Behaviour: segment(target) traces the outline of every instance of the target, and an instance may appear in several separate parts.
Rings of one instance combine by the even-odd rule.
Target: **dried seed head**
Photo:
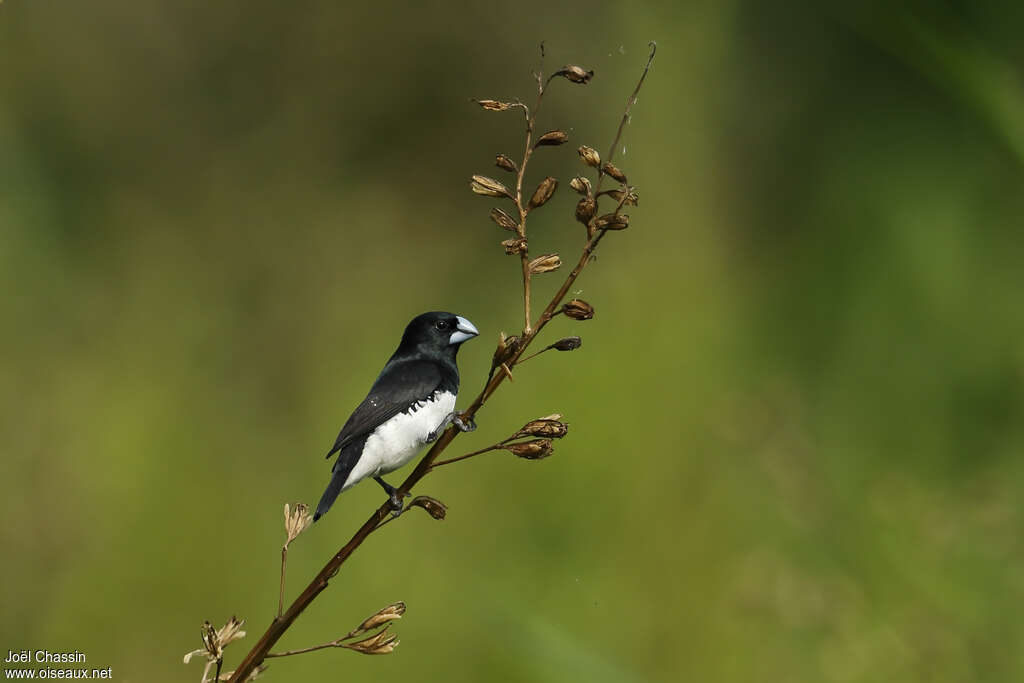
[[[623,214],[611,213],[600,216],[595,222],[595,227],[599,229],[608,230],[621,230],[626,229],[629,225],[629,216]]]
[[[624,184],[628,182],[624,173],[610,162],[603,164],[602,171],[617,181]]]
[[[557,179],[552,177],[546,177],[539,185],[533,194],[529,202],[530,208],[536,208],[542,205],[548,201],[554,193],[558,185]]]
[[[500,182],[488,177],[480,175],[473,175],[471,179],[471,189],[474,193],[485,196],[498,197],[511,197],[506,187]]]
[[[509,231],[518,232],[518,223],[506,212],[498,208],[492,208],[490,212],[490,218],[499,226]]]
[[[577,336],[562,338],[548,347],[561,351],[572,351],[579,348],[582,343],[581,338]]]
[[[475,101],[485,110],[494,111],[506,111],[512,107],[512,103],[503,102],[490,99],[484,99]]]
[[[312,517],[309,513],[309,506],[303,503],[295,503],[293,507],[286,503],[284,507],[285,526],[286,534],[285,548],[304,531],[305,531],[312,522]]]
[[[589,166],[596,168],[600,167],[601,161],[599,153],[593,148],[586,146],[582,146],[577,149],[582,161]]]
[[[492,359],[492,369],[496,368],[511,359],[518,349],[519,343],[519,337],[514,335],[507,338],[504,332],[502,332],[497,346]]]
[[[386,626],[383,630],[363,640],[352,643],[340,645],[343,647],[365,654],[390,654],[399,643],[397,636],[388,632],[388,627]]]
[[[556,414],[551,416],[536,419],[526,424],[514,435],[509,439],[516,439],[529,436],[532,437],[563,438],[567,433],[568,429],[568,425],[560,421],[561,415]]]
[[[195,650],[184,655],[184,663],[188,664],[194,655],[204,655],[208,661],[215,662],[223,659],[224,649],[228,644],[245,636],[247,632],[240,630],[245,620],[239,620],[233,615],[222,628],[215,630],[209,621],[204,622],[201,632],[204,648]]]
[[[430,516],[436,520],[442,520],[446,518],[447,506],[438,500],[428,496],[417,496],[408,504],[410,508],[414,506],[423,508]]]
[[[578,299],[574,299],[564,304],[563,309],[564,314],[568,317],[575,320],[588,320],[594,318],[594,308],[588,302]]]
[[[587,225],[596,212],[596,204],[595,200],[589,197],[587,197],[580,200],[576,205],[575,214],[576,220],[585,225]]]
[[[498,154],[496,157],[496,166],[504,170],[511,172],[518,172],[518,167],[516,164],[511,158],[504,154]]]
[[[515,238],[502,241],[501,243],[507,255],[517,255],[521,253],[526,253],[528,244],[526,239],[520,238]]]
[[[576,176],[570,182],[571,188],[578,193],[588,197],[592,190],[590,181],[586,178],[581,176]]]
[[[533,259],[529,264],[529,271],[534,274],[549,272],[556,270],[561,266],[560,257],[556,254],[546,254]]]
[[[546,458],[552,454],[553,450],[552,440],[548,438],[541,438],[528,441],[508,444],[503,447],[516,456],[524,459],[535,460]]]
[[[585,84],[591,79],[594,73],[593,70],[585,70],[581,67],[574,65],[568,65],[554,73],[554,76],[562,76],[574,83]]]
[[[382,625],[401,618],[406,611],[406,604],[400,601],[387,606],[368,618],[358,627],[349,634],[351,636],[366,632],[377,628]]]
[[[554,130],[545,133],[541,136],[540,136],[535,144],[535,147],[544,146],[557,146],[566,143],[569,139],[566,132],[558,130]]]

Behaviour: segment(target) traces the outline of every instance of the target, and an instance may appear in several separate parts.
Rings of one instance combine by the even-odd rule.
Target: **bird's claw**
[[[432,442],[439,438],[442,432],[446,429],[449,424],[453,424],[462,432],[470,432],[475,430],[477,426],[474,420],[468,417],[464,417],[455,411],[451,411],[444,419],[438,427],[427,436],[427,441]]]
[[[403,512],[404,508],[402,499],[398,494],[397,490],[390,493],[389,502],[391,510],[391,515],[396,518]]]
[[[472,417],[457,414],[453,414],[452,419],[452,423],[462,432],[471,432],[476,430],[477,426]]]

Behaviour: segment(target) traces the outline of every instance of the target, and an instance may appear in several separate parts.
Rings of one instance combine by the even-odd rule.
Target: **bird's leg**
[[[399,497],[397,489],[386,482],[379,476],[374,476],[374,480],[381,485],[388,494],[390,499],[390,504],[393,516],[396,517],[400,515],[403,509],[402,499]]]
[[[431,432],[427,437],[427,442],[431,442],[435,441],[449,424],[454,424],[461,432],[469,432],[473,431],[478,427],[472,418],[463,418],[461,414],[457,411],[453,411],[448,413],[436,429]]]

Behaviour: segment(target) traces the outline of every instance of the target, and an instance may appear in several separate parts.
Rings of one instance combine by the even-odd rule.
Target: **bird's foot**
[[[402,512],[404,508],[402,499],[403,497],[396,488],[390,485],[379,476],[373,477],[384,489],[389,496],[389,503],[391,510],[392,517],[398,517]]]
[[[452,411],[446,416],[438,427],[427,435],[427,442],[432,442],[439,438],[442,432],[447,428],[449,424],[454,424],[461,432],[469,432],[473,431],[478,427],[472,418],[465,417],[456,411]]]
[[[453,413],[451,419],[453,424],[462,432],[471,432],[476,430],[477,426],[473,418],[462,414]]]
[[[398,517],[402,513],[404,508],[402,498],[398,496],[397,491],[390,494],[389,501],[392,517]]]

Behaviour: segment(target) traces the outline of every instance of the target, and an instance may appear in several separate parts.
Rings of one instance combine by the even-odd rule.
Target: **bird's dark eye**
[[[435,328],[442,331],[448,329],[449,323],[445,320],[440,320],[435,323]]]

